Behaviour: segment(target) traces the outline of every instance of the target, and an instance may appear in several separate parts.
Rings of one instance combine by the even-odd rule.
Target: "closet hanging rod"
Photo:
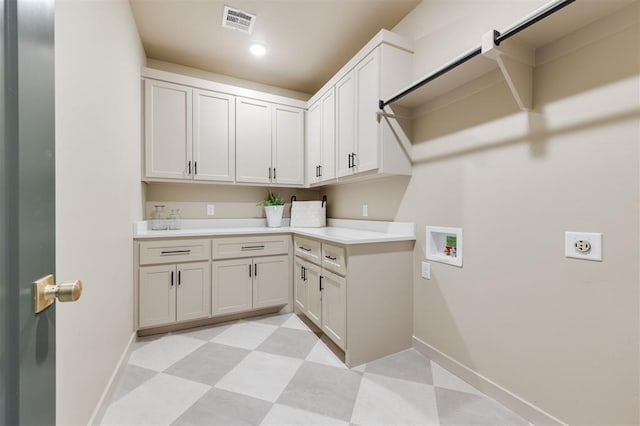
[[[472,50],[446,65],[405,90],[386,101],[379,100],[379,109],[383,110],[386,106],[399,100],[432,81],[454,69],[482,53],[482,46]],[[497,45],[520,32],[563,8],[577,0],[559,0],[553,4],[503,32],[494,31],[494,43]]]

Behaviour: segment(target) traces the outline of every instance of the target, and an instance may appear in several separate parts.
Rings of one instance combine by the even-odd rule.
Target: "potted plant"
[[[267,197],[257,204],[264,207],[267,219],[267,227],[280,227],[281,225],[284,207],[284,202],[280,195],[274,193],[269,190]]]

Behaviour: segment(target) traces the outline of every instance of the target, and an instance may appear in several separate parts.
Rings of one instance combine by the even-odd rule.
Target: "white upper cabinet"
[[[410,43],[395,34],[382,30],[310,100],[310,112],[309,125],[318,128],[317,118],[311,116],[311,111],[329,89],[335,90],[335,131],[335,172],[339,181],[353,177],[364,178],[391,175],[410,175],[412,167],[410,157],[409,126],[399,118],[404,112],[392,107],[385,108],[386,117],[379,115],[379,100],[384,99],[411,82],[412,51]],[[310,185],[330,179],[318,178],[313,164],[316,154],[309,155],[307,176]],[[322,129],[318,137],[317,130],[309,131],[308,149],[316,149],[317,140],[322,137]]]
[[[150,80],[145,80],[145,178],[233,182],[235,171],[235,97],[215,92],[200,90],[176,84]]]
[[[192,156],[192,89],[180,85],[150,80],[145,80],[145,87],[145,176],[151,178],[188,179],[190,175],[188,168],[188,163]]]
[[[228,183],[240,182],[261,185],[304,186],[304,113],[305,101],[153,69],[145,68],[143,74],[145,89],[145,135],[144,139],[145,157],[143,181],[206,181]]]
[[[335,179],[336,175],[335,170],[335,90],[332,88],[310,107],[308,111],[307,126],[307,147],[308,151],[307,172],[307,182],[312,185],[329,181]]]
[[[271,104],[250,99],[238,98],[236,104],[236,182],[270,184],[272,179],[271,152],[271,113]]]
[[[193,177],[197,180],[233,182],[235,174],[235,97],[215,92],[193,89]]]
[[[300,109],[279,105],[274,105],[272,119],[273,126],[272,131],[272,153],[273,183],[298,186],[304,184],[304,111]]]
[[[304,113],[302,109],[237,97],[236,108],[236,181],[244,183],[269,184],[275,184],[291,186],[300,186],[304,184]]]

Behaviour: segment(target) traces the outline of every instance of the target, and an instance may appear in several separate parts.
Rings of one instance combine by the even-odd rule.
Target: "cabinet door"
[[[272,109],[273,113],[272,159],[274,183],[290,185],[304,185],[304,112],[302,109],[278,105],[274,105]]]
[[[349,175],[353,173],[353,169],[350,165],[350,155],[355,151],[355,87],[354,74],[351,72],[341,79],[336,85],[336,144],[337,148],[336,171],[338,177]]]
[[[145,327],[156,326],[174,323],[176,320],[176,269],[175,265],[163,265],[157,266],[140,267],[139,271],[139,291],[138,295],[139,307],[138,313],[139,317],[139,327]]]
[[[254,258],[253,295],[253,309],[282,305],[287,304],[289,300],[290,272],[289,259],[288,255]]]
[[[251,310],[252,306],[252,282],[253,268],[251,259],[237,259],[233,260],[217,261],[212,262],[212,293],[211,297],[212,309],[212,315],[217,315],[228,314]]]
[[[192,88],[151,80],[145,80],[145,173],[147,177],[182,179],[191,179],[187,165],[192,159]]]
[[[378,52],[376,49],[360,63],[355,68],[355,77],[357,86],[356,91],[356,105],[357,117],[356,121],[357,125],[356,132],[356,165],[355,172],[362,172],[378,168],[378,151],[379,147],[378,138],[378,116],[377,116],[379,97],[379,57]]]
[[[322,147],[322,105],[321,100],[312,105],[307,112],[307,124],[306,128],[307,132],[306,146],[307,160],[307,181],[311,184],[318,182],[320,180],[318,167],[321,165]]]
[[[307,316],[307,283],[304,278],[305,268],[308,264],[297,257],[295,257],[294,278],[294,302],[297,308],[303,313]]]
[[[177,265],[177,272],[178,276],[177,283],[177,321],[184,321],[210,317],[211,308],[211,271],[209,262],[199,262]]]
[[[320,172],[321,176],[319,180],[324,181],[334,179],[336,175],[336,130],[335,97],[335,92],[333,88],[321,98],[322,108],[322,121],[321,125],[322,129],[322,159]]]
[[[322,331],[342,349],[346,351],[346,280],[343,278],[323,271],[322,288]]]
[[[322,294],[320,287],[321,268],[315,264],[308,263],[305,275],[306,276],[307,294],[307,317],[317,326],[321,329],[322,323]]]
[[[235,176],[235,97],[219,93],[193,89],[193,177],[197,180],[233,182]]]
[[[236,182],[271,184],[270,174],[272,165],[271,157],[272,119],[272,105],[267,103],[243,98],[236,98]]]

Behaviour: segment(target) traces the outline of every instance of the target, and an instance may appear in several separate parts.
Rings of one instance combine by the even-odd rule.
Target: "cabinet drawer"
[[[290,236],[286,235],[278,235],[274,236],[240,237],[220,238],[213,239],[213,250],[212,255],[213,259],[241,258],[268,255],[288,254],[289,246]]]
[[[319,265],[321,264],[321,242],[296,236],[294,240],[294,244],[295,246],[294,251],[295,255],[300,257],[311,261]]]
[[[206,260],[210,260],[210,240],[174,240],[168,241],[149,241],[141,242],[139,247],[139,265],[170,263],[177,263]]]
[[[335,246],[327,243],[322,243],[322,267],[341,275],[346,275],[346,255],[344,247]]]

